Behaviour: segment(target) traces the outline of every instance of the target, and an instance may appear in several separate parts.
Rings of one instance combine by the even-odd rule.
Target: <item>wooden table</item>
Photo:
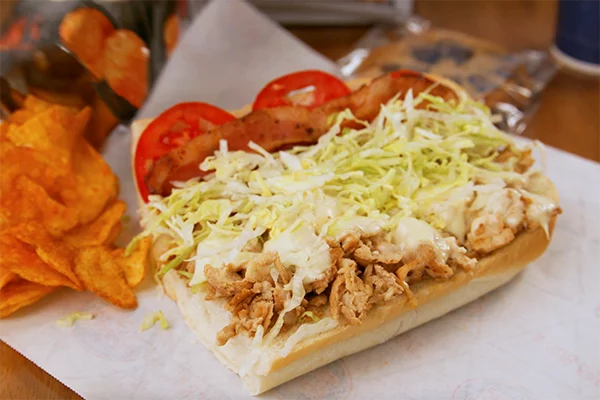
[[[461,31],[494,41],[511,49],[546,48],[552,41],[556,12],[556,2],[544,0],[502,1],[417,1],[416,12],[432,21],[434,25]],[[548,144],[596,161],[600,161],[600,89],[599,80],[581,77],[560,71],[542,95],[540,107],[525,132],[526,136],[539,139]],[[0,399],[81,399],[76,394],[5,344],[0,342]],[[299,28],[289,29],[298,37],[323,54],[333,59],[339,58],[347,52],[355,41],[365,32],[365,28]]]

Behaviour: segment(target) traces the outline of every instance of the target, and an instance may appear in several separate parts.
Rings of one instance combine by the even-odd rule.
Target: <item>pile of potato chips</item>
[[[132,254],[125,256],[124,250],[113,245],[122,228],[121,218],[125,211],[126,205],[117,198],[119,187],[117,178],[103,159],[84,139],[84,132],[90,118],[90,111],[87,107],[82,110],[47,103],[32,96],[27,96],[21,109],[0,125],[0,317],[5,317],[23,307],[36,302],[48,294],[64,286],[78,291],[87,290],[92,291],[111,303],[123,308],[137,307],[137,300],[133,290],[144,278],[150,241],[143,241]]]

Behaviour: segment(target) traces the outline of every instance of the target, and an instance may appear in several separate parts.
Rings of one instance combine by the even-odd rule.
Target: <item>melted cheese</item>
[[[338,240],[349,233],[367,236],[374,236],[380,233],[383,229],[385,221],[383,220],[369,217],[357,216],[350,219],[334,222],[335,232],[340,232],[335,236]]]
[[[301,276],[304,283],[309,283],[321,278],[324,272],[328,269],[330,262],[329,247],[325,241],[314,233],[314,231],[307,225],[305,224],[294,230],[284,232],[278,236],[265,242],[264,247],[264,251],[270,251],[277,252],[283,265],[287,268],[294,267],[295,271],[295,275]]]
[[[523,195],[533,201],[527,208],[526,211],[527,221],[534,221],[540,224],[544,230],[547,236],[549,236],[549,226],[550,220],[557,207],[557,205],[550,199],[544,196],[531,193],[527,193]]]
[[[431,206],[430,210],[440,218],[441,218],[444,224],[444,230],[456,238],[460,243],[464,242],[468,231],[467,214],[468,205],[470,204],[474,196],[474,185],[471,183],[451,190],[447,195],[445,200],[436,203]]]
[[[195,263],[194,275],[190,281],[190,285],[194,285],[205,282],[204,267],[208,264],[218,268],[230,263],[238,264],[248,260],[251,257],[242,250],[248,242],[264,233],[265,228],[259,228],[255,229],[246,229],[237,237],[233,239],[225,235],[221,235],[216,232],[212,232],[207,239],[199,243],[196,249],[196,254],[189,259]]]
[[[437,251],[440,257],[445,261],[448,259],[450,250],[449,246],[439,232],[426,222],[418,219],[409,217],[403,219],[399,222],[393,237],[393,242],[402,252],[410,252],[414,251],[422,244],[432,244]]]
[[[475,210],[481,210],[479,215],[501,215],[504,223],[515,231],[523,221],[525,210],[525,205],[521,199],[521,194],[517,190],[509,188],[500,188],[502,189],[491,191],[483,191],[479,193],[472,207]]]

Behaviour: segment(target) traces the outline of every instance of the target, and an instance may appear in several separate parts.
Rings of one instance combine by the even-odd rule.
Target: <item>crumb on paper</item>
[[[67,316],[56,321],[56,325],[63,328],[72,327],[76,321],[83,320],[90,320],[94,319],[94,315],[90,312],[75,312]]]
[[[170,325],[166,319],[162,311],[160,309],[159,311],[149,314],[145,317],[141,327],[141,331],[147,330],[153,327],[156,322],[160,322],[161,329],[164,330],[169,329]]]

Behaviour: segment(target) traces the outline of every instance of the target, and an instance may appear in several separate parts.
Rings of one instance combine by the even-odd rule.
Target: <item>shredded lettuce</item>
[[[177,273],[186,278],[191,279],[193,277],[193,273],[183,270],[178,270]]]
[[[203,179],[179,183],[169,197],[152,196],[143,213],[143,225],[149,227],[140,236],[168,236],[170,247],[161,260],[165,265],[158,276],[192,262],[196,268],[189,285],[197,285],[205,281],[204,266],[209,264],[215,267],[242,261],[245,246],[254,239],[264,240],[265,247],[272,250],[284,248],[291,251],[281,257],[285,266],[292,267],[303,280],[293,283],[300,286],[319,277],[321,262],[305,263],[323,253],[324,236],[336,236],[356,227],[371,232],[391,232],[401,219],[409,217],[424,219],[439,229],[444,229],[448,222],[432,205],[448,199],[449,193],[467,186],[477,178],[489,181],[522,179],[521,174],[514,173],[510,162],[500,163],[495,158],[506,147],[519,156],[520,151],[510,137],[495,127],[485,106],[468,100],[450,103],[425,93],[414,97],[411,92],[404,100],[394,99],[381,107],[381,112],[372,122],[360,121],[348,110],[330,116],[331,129],[312,146],[299,146],[287,151],[269,153],[254,143],[250,144],[252,152],[230,151],[223,142],[219,150],[202,162],[200,169],[213,172]],[[295,288],[291,303],[296,304],[303,289]],[[344,121],[354,121],[357,129],[341,128]],[[426,100],[431,104],[425,109],[417,109],[417,105]]]
[[[74,325],[76,321],[83,320],[92,320],[95,316],[90,312],[75,312],[67,316],[56,321],[57,326],[62,327],[70,327]]]
[[[307,311],[303,313],[300,318],[301,319],[305,317],[311,318],[310,319],[314,322],[318,322],[320,318],[314,314],[314,313],[310,311]]]
[[[193,284],[195,285],[190,285],[190,287],[192,294],[198,294],[200,291],[202,287],[202,284]]]
[[[156,322],[160,322],[161,329],[165,330],[169,329],[170,325],[166,319],[162,311],[159,311],[146,315],[142,323],[141,327],[141,331],[147,330],[153,327]]]

